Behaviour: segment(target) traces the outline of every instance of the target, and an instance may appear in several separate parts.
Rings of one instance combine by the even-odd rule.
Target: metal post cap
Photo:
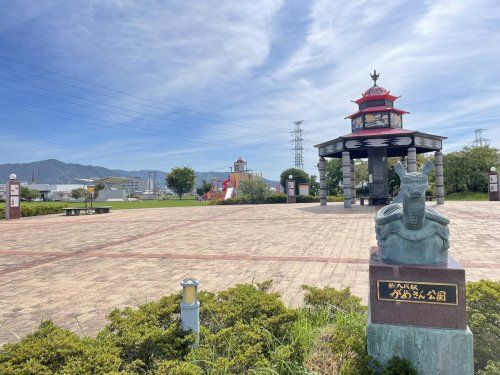
[[[199,285],[199,281],[197,279],[191,278],[186,278],[182,280],[180,284],[182,286],[188,286],[193,285],[197,286]]]

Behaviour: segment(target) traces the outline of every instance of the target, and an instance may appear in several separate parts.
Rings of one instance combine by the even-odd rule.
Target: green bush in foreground
[[[55,214],[62,213],[64,208],[68,206],[66,204],[54,205],[48,205],[43,203],[38,205],[29,205],[29,206],[21,204],[21,216],[26,217],[42,215]],[[0,207],[0,219],[5,219],[5,207]]]
[[[320,288],[305,286],[304,307],[299,309],[286,307],[277,294],[268,292],[272,282],[268,281],[255,285],[242,284],[217,293],[201,292],[199,296],[201,304],[200,314],[201,328],[200,347],[191,350],[195,335],[181,331],[179,314],[180,294],[173,294],[134,309],[115,310],[109,314],[110,323],[94,338],[82,337],[44,321],[37,331],[14,344],[6,344],[0,350],[0,374],[157,374],[161,375],[242,374],[270,374],[413,375],[417,374],[408,361],[394,357],[383,367],[366,354],[366,307],[348,289]],[[500,302],[500,282],[482,281],[468,284],[468,322],[475,335],[476,369],[478,375],[497,375],[500,365],[498,359],[498,306]]]
[[[468,324],[474,336],[474,359],[476,371],[485,367],[489,361],[498,361],[500,356],[500,283],[488,280],[482,280],[478,282],[469,282],[467,285],[467,318]]]
[[[71,332],[54,326],[51,322],[47,321],[42,323],[37,331],[26,337],[17,344],[7,344],[0,350],[0,374],[85,374],[92,373],[101,374],[126,373],[122,361],[119,356],[120,352],[118,348],[107,342],[99,339],[82,338]]]

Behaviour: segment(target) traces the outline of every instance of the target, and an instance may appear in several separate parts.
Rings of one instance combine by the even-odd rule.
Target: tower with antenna
[[[479,128],[474,131],[475,133],[475,140],[471,143],[472,147],[478,147],[489,146],[490,142],[490,139],[484,138],[483,135],[483,131],[486,131],[486,129],[483,129]]]
[[[305,140],[303,137],[304,132],[301,126],[305,120],[301,120],[293,122],[294,126],[294,130],[290,132],[292,137],[291,141],[292,147],[291,149],[294,154],[294,164],[295,168],[302,170],[304,169],[303,160],[303,152],[304,150],[303,143]]]

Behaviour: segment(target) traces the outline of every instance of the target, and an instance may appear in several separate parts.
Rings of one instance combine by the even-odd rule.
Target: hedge
[[[24,217],[44,215],[62,213],[64,208],[68,206],[66,204],[54,205],[47,205],[41,204],[39,205],[33,205],[25,206],[21,205],[21,216]],[[0,207],[0,219],[5,219],[5,207]]]
[[[258,200],[254,199],[253,200],[247,197],[243,197],[231,198],[226,200],[222,200],[214,202],[214,204],[221,205],[230,205],[253,204],[272,204],[285,203],[287,202],[287,198],[285,194],[274,194]],[[296,203],[305,203],[320,202],[320,197],[311,195],[303,196],[296,196]],[[336,196],[328,196],[327,199],[328,202],[342,202],[344,198]]]

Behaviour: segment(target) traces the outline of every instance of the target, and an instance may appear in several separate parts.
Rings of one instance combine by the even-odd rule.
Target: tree
[[[166,182],[167,186],[179,196],[179,199],[182,199],[182,195],[192,191],[195,185],[195,181],[196,177],[193,169],[188,167],[174,167],[165,177]]]
[[[83,188],[79,188],[75,189],[72,189],[70,193],[70,196],[74,199],[80,199],[85,196],[86,192],[87,191]]]
[[[326,179],[327,195],[334,195],[339,193],[343,181],[342,160],[340,159],[332,159],[330,160],[326,160],[325,166],[326,168]]]
[[[251,180],[247,181],[243,181],[239,183],[238,190],[239,195],[247,197],[253,202],[261,201],[266,197],[269,191],[267,184],[261,180]]]
[[[286,193],[287,190],[286,185],[286,181],[288,180],[290,175],[292,175],[294,180],[295,180],[295,194],[299,196],[299,192],[298,185],[301,183],[309,183],[310,179],[308,174],[302,170],[294,168],[289,168],[281,173],[280,178],[280,183]]]
[[[367,160],[357,160],[355,164],[355,181],[358,194],[363,195],[367,194],[369,190],[368,183],[369,183],[368,162]]]
[[[318,181],[317,180],[317,176],[313,175],[311,175],[310,178],[310,195],[319,195],[320,185]]]
[[[202,185],[196,189],[197,195],[201,196],[210,191],[214,186],[211,182],[204,180],[202,180]]]
[[[29,189],[28,187],[24,186],[22,186],[21,189],[21,199],[28,201],[31,201],[36,199],[40,197],[41,195],[39,191],[34,189]]]
[[[488,173],[491,167],[500,167],[500,150],[486,146],[482,147],[476,147],[472,148],[466,147],[459,151],[448,153],[443,156],[444,172],[444,185],[447,193],[452,193],[464,191],[469,191],[488,192]]]

